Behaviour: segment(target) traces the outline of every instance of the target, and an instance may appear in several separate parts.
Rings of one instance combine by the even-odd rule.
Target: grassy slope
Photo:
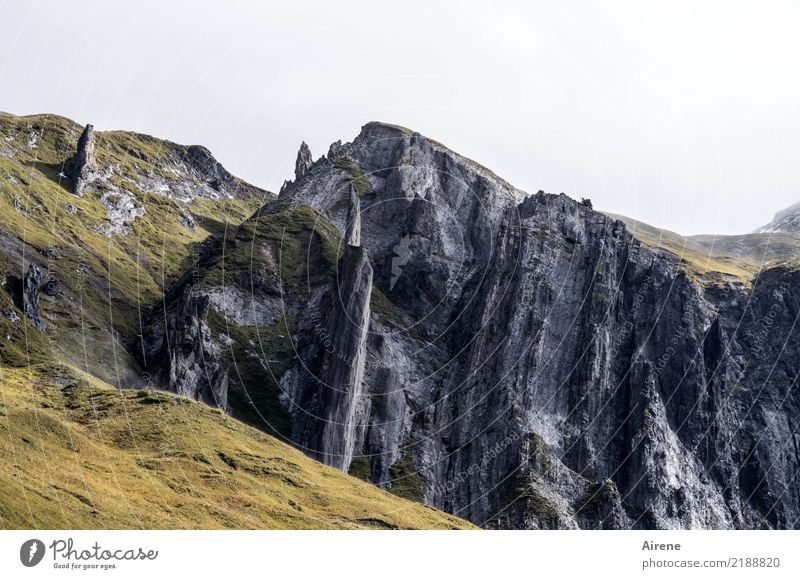
[[[470,528],[471,524],[430,508],[394,496],[364,482],[317,463],[288,446],[209,407],[169,394],[114,389],[62,365],[45,364],[24,369],[0,369],[0,460],[5,466],[0,472],[0,528]]]
[[[0,353],[0,363],[18,365],[36,361],[42,354],[39,342],[48,341],[58,349],[57,356],[113,383],[136,384],[138,368],[122,346],[139,332],[140,312],[160,300],[164,289],[184,271],[190,268],[202,242],[211,234],[224,234],[229,224],[239,224],[265,201],[260,197],[212,201],[203,198],[187,204],[139,189],[137,181],[155,176],[179,180],[181,176],[165,170],[165,160],[183,149],[178,145],[139,134],[122,132],[98,133],[97,154],[101,171],[114,166],[109,182],[137,198],[147,212],[132,223],[130,234],[107,238],[92,229],[108,221],[97,192],[89,191],[82,199],[72,195],[59,175],[64,160],[72,155],[81,128],[70,120],[53,115],[16,116],[0,114],[0,214],[4,216],[0,233],[0,278],[21,278],[30,260],[42,267],[43,276],[58,279],[62,293],[58,299],[41,296],[43,316],[48,328],[46,337],[29,327],[27,332],[0,316],[0,334],[17,344],[29,343],[31,347]],[[191,213],[197,224],[194,230],[181,225],[180,214]],[[71,204],[77,211],[67,211]]]
[[[727,255],[747,261],[759,269],[778,265],[782,266],[797,267],[797,255],[800,250],[800,235],[793,233],[774,232],[770,233],[753,233],[742,235],[729,235],[725,236],[713,235],[698,235],[687,238],[704,247],[708,251]]]
[[[702,243],[690,237],[685,237],[671,231],[657,228],[628,217],[609,213],[610,217],[623,221],[630,232],[641,242],[651,247],[664,250],[680,258],[683,266],[688,272],[697,276],[702,276],[713,273],[719,273],[735,277],[743,281],[749,281],[760,268],[760,264],[752,256],[739,256],[721,251],[725,246],[719,245],[719,249]],[[718,236],[718,240],[723,238]]]

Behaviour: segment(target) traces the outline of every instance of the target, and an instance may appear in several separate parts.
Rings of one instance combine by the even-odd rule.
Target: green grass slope
[[[682,267],[688,274],[700,279],[717,279],[720,275],[735,278],[743,282],[749,282],[761,267],[756,255],[752,253],[739,255],[726,251],[726,245],[720,241],[716,245],[707,243],[692,237],[686,237],[668,230],[658,228],[625,216],[609,213],[610,217],[621,220],[636,239],[653,248],[662,250],[673,255],[679,259]],[[722,240],[725,236],[716,236],[716,240]]]
[[[716,281],[723,277],[734,278],[744,283],[750,283],[760,271],[775,267],[794,269],[800,268],[800,234],[780,232],[743,234],[739,235],[703,235],[683,236],[668,230],[658,228],[625,216],[609,214],[613,218],[623,221],[630,232],[640,241],[648,246],[668,252],[680,259],[682,267],[691,275],[705,281]]]
[[[0,528],[141,528],[376,529],[452,529],[473,528],[467,521],[397,497],[310,459],[298,451],[261,432],[204,405],[177,396],[145,390],[118,390],[63,365],[42,364],[22,369],[0,369]]]
[[[125,348],[138,335],[144,310],[160,301],[166,288],[193,265],[209,235],[225,236],[229,226],[238,225],[273,195],[231,177],[229,182],[238,194],[209,198],[210,182],[195,170],[191,156],[208,152],[129,132],[98,132],[96,149],[101,179],[80,198],[72,194],[68,180],[61,175],[64,161],[72,155],[82,127],[67,119],[53,115],[16,116],[0,112],[0,287],[0,332],[7,343],[0,347],[0,365],[22,366],[52,355],[116,385],[139,386],[141,372]],[[30,262],[42,268],[43,278],[59,284],[55,296],[41,295],[42,315],[48,330],[43,334],[24,322],[12,321],[11,287],[21,280]],[[128,224],[128,233],[107,237],[102,230],[112,222],[100,198],[109,191],[130,195],[146,212]],[[204,194],[187,201],[169,195],[169,190],[197,190]]]

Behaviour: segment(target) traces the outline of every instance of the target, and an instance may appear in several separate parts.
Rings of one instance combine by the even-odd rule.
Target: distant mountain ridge
[[[787,208],[777,212],[771,222],[755,230],[755,232],[762,233],[777,232],[796,233],[800,233],[800,201]]]

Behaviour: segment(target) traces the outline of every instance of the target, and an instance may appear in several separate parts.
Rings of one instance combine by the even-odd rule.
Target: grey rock
[[[345,248],[356,248],[361,246],[361,225],[360,202],[357,192],[354,186],[351,183],[349,187],[348,210],[347,223],[345,229],[345,236],[344,238]]]
[[[65,162],[64,173],[72,180],[74,193],[80,197],[83,195],[84,189],[87,184],[95,175],[97,171],[97,162],[95,152],[95,135],[93,127],[90,123],[84,129],[78,141],[76,154]]]
[[[30,264],[26,274],[23,279],[22,290],[22,299],[23,311],[25,315],[38,330],[45,331],[45,325],[41,319],[40,312],[39,294],[41,281],[41,270],[34,264]]]
[[[207,295],[195,294],[191,285],[186,285],[166,313],[165,321],[148,326],[142,342],[144,367],[153,370],[152,383],[175,393],[192,398],[224,410],[228,409],[228,369],[222,353],[221,345],[214,340],[207,322],[210,301]]]
[[[799,310],[800,274],[778,268],[763,273],[752,283],[706,284],[685,274],[675,257],[638,243],[623,224],[563,195],[525,194],[480,166],[411,131],[373,122],[351,143],[333,146],[332,155],[349,155],[369,179],[373,190],[362,199],[360,238],[374,270],[373,285],[389,297],[396,314],[393,321],[372,312],[365,356],[352,357],[365,367],[360,403],[329,393],[347,390],[355,370],[335,375],[324,358],[299,349],[299,362],[281,381],[289,392],[298,392],[298,374],[324,376],[314,395],[294,396],[295,443],[308,454],[333,463],[319,447],[338,452],[353,437],[340,424],[356,432],[355,453],[369,456],[371,481],[391,489],[393,464],[408,456],[421,478],[423,501],[491,528],[797,528],[800,517],[800,497],[795,477],[800,465],[792,441],[798,406],[793,388],[800,351],[792,320]],[[347,239],[350,218],[342,208],[350,193],[348,176],[333,164],[287,186],[280,203],[308,204],[325,213]],[[326,338],[347,339],[346,352],[357,351],[347,325],[327,324]],[[356,424],[339,419],[343,399]],[[313,325],[300,326],[306,337]]]
[[[100,202],[106,210],[109,222],[100,225],[96,228],[98,232],[109,237],[122,234],[128,234],[130,231],[130,223],[145,213],[145,208],[139,204],[135,197],[126,191],[114,187],[114,188],[102,194],[100,198]]]
[[[370,122],[352,143],[338,144],[282,189],[280,198],[261,210],[265,214],[296,205],[311,205],[337,228],[343,241],[335,278],[286,292],[277,281],[277,260],[268,259],[246,279],[170,301],[170,338],[184,345],[181,351],[157,342],[166,329],[153,326],[149,350],[164,366],[170,390],[224,390],[201,380],[199,347],[218,385],[224,382],[219,351],[232,333],[215,342],[207,337],[204,309],[211,306],[239,325],[273,327],[278,312],[297,317],[289,366],[278,378],[294,444],[310,456],[346,471],[356,457],[369,463],[368,478],[389,491],[413,487],[411,497],[489,528],[796,528],[800,527],[799,456],[795,444],[800,402],[795,384],[800,372],[800,332],[794,322],[800,313],[800,272],[779,266],[765,269],[753,280],[689,275],[675,256],[639,243],[622,223],[566,196],[520,191],[479,165],[410,130]],[[201,399],[225,408],[216,395]]]
[[[343,148],[341,140],[338,140],[330,145],[329,150],[327,156],[328,160],[333,160],[342,154]]]
[[[298,152],[295,164],[295,179],[297,180],[301,179],[313,164],[313,158],[310,149],[307,144],[303,140]]]
[[[1,315],[15,326],[18,326],[20,321],[19,315],[14,310],[10,309],[8,310],[3,310],[0,314]]]
[[[230,194],[229,189],[234,190],[238,184],[236,179],[215,159],[207,148],[197,145],[186,147],[186,158],[191,168],[198,174],[202,175],[209,186],[215,191],[226,194]]]
[[[291,410],[300,409],[294,416],[293,439],[311,456],[326,464],[348,471],[357,444],[364,437],[359,425],[363,422],[363,395],[367,333],[370,321],[370,304],[373,271],[366,253],[360,242],[360,200],[352,185],[349,189],[347,220],[348,226],[344,241],[344,251],[338,265],[338,284],[322,299],[317,311],[315,323],[322,332],[314,332],[309,347],[300,349],[313,361],[313,372],[306,366],[297,369],[285,380],[293,396]]]
[[[239,326],[250,326],[269,327],[274,325],[286,314],[295,314],[293,308],[288,307],[286,300],[281,300],[279,295],[275,296],[268,295],[261,287],[258,292],[246,292],[235,286],[226,286],[224,287],[207,289],[203,292],[209,299],[212,306],[230,322]]]
[[[773,233],[777,232],[794,233],[800,233],[800,202],[795,204],[776,213],[771,222],[755,230],[756,233]]]
[[[163,171],[147,173],[138,176],[132,184],[142,191],[168,197],[186,203],[197,199],[260,198],[268,201],[273,195],[267,191],[251,185],[232,175],[211,153],[207,148],[197,145],[185,146],[163,141],[161,145],[161,157],[159,164]]]
[[[194,219],[191,214],[187,211],[181,211],[179,218],[182,226],[193,231],[194,231],[196,227],[196,223]]]
[[[49,260],[58,260],[62,258],[60,253],[56,247],[50,246],[49,247],[41,248],[39,251],[39,253]]]

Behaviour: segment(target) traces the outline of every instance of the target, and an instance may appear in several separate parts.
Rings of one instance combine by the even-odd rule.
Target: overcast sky
[[[334,139],[351,140],[366,121],[379,120],[404,125],[440,141],[487,166],[520,188],[591,197],[596,208],[624,214],[683,233],[742,233],[769,221],[776,211],[800,200],[800,6],[791,2],[495,2],[289,2],[199,1],[0,1],[0,110],[20,114],[54,112],[105,129],[132,129],[187,144],[205,144],[231,172],[274,191],[291,175],[299,141],[307,140],[316,159]]]

